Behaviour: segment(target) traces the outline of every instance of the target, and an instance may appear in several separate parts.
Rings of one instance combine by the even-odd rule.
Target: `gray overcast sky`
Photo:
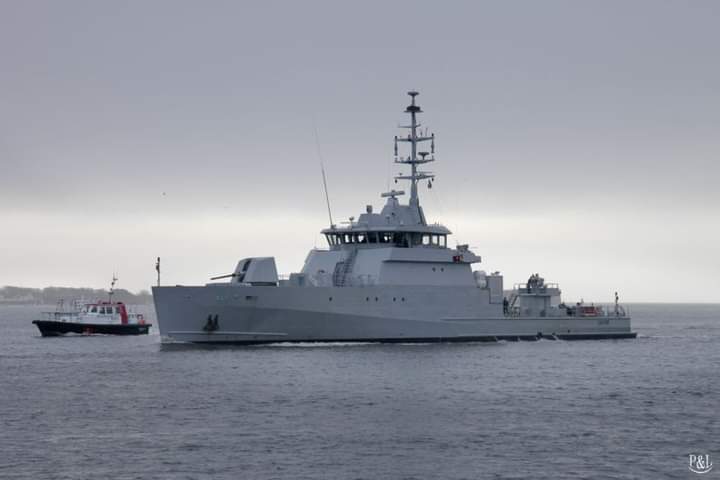
[[[533,271],[561,284],[567,297],[609,301],[616,288],[627,301],[720,301],[720,134],[720,1],[283,2],[195,1],[0,1],[0,284],[105,286],[117,270],[122,288],[145,289],[154,281],[154,256],[163,256],[165,282],[193,284],[232,270],[239,257],[274,254],[282,272],[299,270],[308,248],[323,245],[317,231],[327,225],[313,127],[317,124],[336,219],[359,214],[369,202],[378,207],[392,172],[392,140],[411,88],[419,89],[424,123],[438,135],[435,189],[420,193],[428,218],[443,222],[484,257],[480,268],[503,271],[507,285],[525,280]]]

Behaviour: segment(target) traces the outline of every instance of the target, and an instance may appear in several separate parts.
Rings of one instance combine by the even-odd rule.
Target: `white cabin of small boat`
[[[98,302],[83,304],[78,311],[58,311],[47,314],[57,321],[94,324],[112,325],[114,324],[123,325],[136,324],[141,325],[145,324],[144,316],[130,311],[123,302]]]

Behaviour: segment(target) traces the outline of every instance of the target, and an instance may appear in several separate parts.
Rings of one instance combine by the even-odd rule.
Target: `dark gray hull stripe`
[[[451,343],[474,342],[521,341],[536,341],[541,339],[554,340],[597,340],[620,339],[632,339],[637,337],[637,332],[628,332],[626,333],[569,334],[519,335],[483,336],[435,337],[403,338],[377,338],[371,339],[367,338],[357,339],[314,339],[292,340],[196,340],[187,343],[252,345],[278,343]]]

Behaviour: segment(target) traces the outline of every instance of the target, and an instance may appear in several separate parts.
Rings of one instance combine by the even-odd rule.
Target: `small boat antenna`
[[[335,225],[332,218],[331,209],[328,190],[325,170],[324,167],[324,163],[320,146],[319,136],[317,127],[313,117],[313,124],[315,136],[316,149],[320,164],[322,176],[325,197],[330,225],[333,229]]]
[[[113,275],[110,288],[109,291],[109,303],[112,303],[112,297],[114,293],[114,286],[118,279],[114,273]]]

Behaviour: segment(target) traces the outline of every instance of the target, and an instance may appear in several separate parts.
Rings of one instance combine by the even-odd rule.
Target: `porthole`
[[[333,299],[333,297],[329,297],[329,301],[332,301]]]
[[[405,301],[405,297],[402,297],[401,300],[403,303]]]
[[[444,272],[444,267],[441,267],[440,271],[441,269],[441,272]]]
[[[374,301],[375,300],[376,303],[378,301],[378,297],[375,297]]]
[[[395,302],[396,301],[396,297],[393,297],[393,301]]]
[[[436,267],[432,267],[432,271],[435,272],[436,271]]]
[[[368,297],[366,297],[366,301],[369,301],[371,299]]]

